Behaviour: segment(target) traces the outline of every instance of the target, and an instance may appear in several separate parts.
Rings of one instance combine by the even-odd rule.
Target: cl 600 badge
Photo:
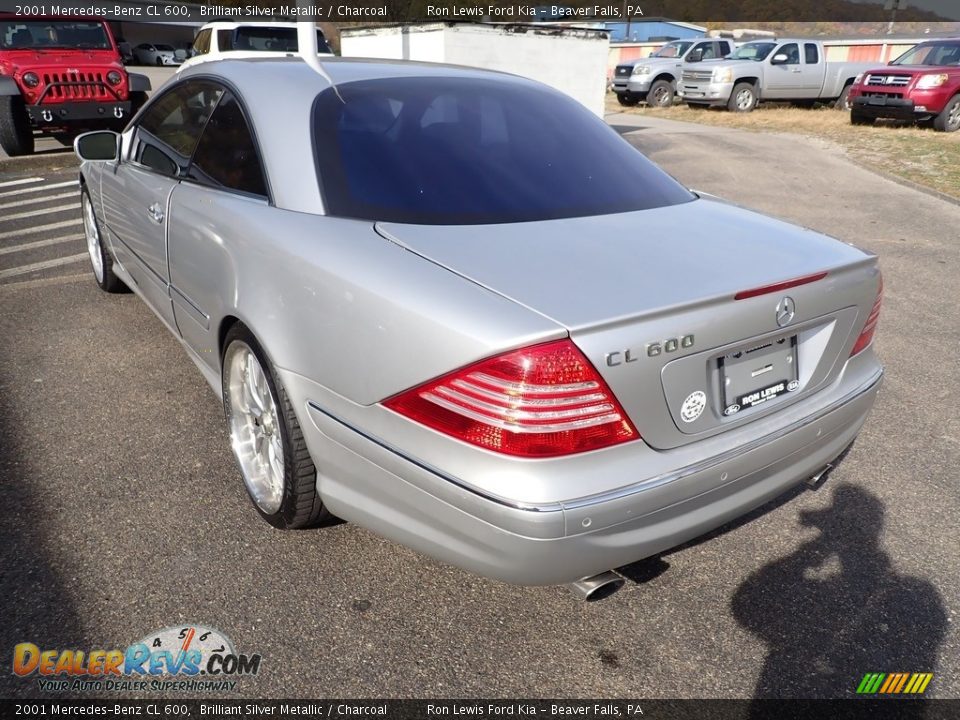
[[[664,353],[672,353],[680,349],[688,349],[694,346],[695,338],[692,334],[682,336],[649,343],[645,345],[647,357],[654,357]],[[605,356],[606,365],[612,367],[638,360],[632,353],[632,349],[625,350],[609,352]]]

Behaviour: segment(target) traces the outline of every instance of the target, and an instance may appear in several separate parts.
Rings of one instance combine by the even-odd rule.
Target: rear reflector
[[[739,292],[734,297],[735,300],[741,300],[763,295],[774,293],[802,285],[817,281],[827,276],[828,272],[824,271],[819,273],[806,276],[770,285],[760,287]]]
[[[871,311],[867,319],[863,329],[854,346],[850,354],[851,357],[859,353],[871,344],[877,327],[882,304],[883,290],[883,278],[880,274],[877,295]]]
[[[386,407],[408,418],[463,441],[503,454],[538,458],[553,457],[598,449],[638,438],[638,433],[600,375],[570,340],[566,339],[521,349],[485,360],[400,394],[384,402]]]

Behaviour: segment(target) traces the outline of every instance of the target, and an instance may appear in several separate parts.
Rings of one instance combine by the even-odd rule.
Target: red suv
[[[863,73],[852,86],[848,100],[851,107],[851,124],[872,124],[876,118],[894,118],[931,124],[936,130],[950,132],[960,129],[960,39],[926,40],[905,53],[885,67]]]
[[[0,146],[10,156],[30,154],[34,149],[34,129],[49,134],[68,145],[76,135],[86,130],[123,127],[131,116],[146,100],[151,83],[146,76],[127,73],[108,23],[98,18],[36,17],[23,18],[0,13]]]

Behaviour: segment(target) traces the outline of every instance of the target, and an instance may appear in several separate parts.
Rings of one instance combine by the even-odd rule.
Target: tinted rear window
[[[392,78],[353,82],[337,86],[344,102],[331,89],[319,94],[314,108],[315,152],[328,212],[333,215],[371,220],[428,224],[477,224],[518,222],[615,213],[653,208],[689,201],[693,196],[580,104],[556,92],[530,84],[506,80],[463,78]]]

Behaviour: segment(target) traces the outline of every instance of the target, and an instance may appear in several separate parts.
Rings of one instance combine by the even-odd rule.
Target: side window
[[[731,53],[732,49],[728,41],[720,41],[719,45],[720,47],[720,56],[725,57]]]
[[[223,92],[222,88],[206,81],[189,81],[163,94],[146,109],[137,127],[132,159],[161,174],[175,176],[184,173],[201,133]]]
[[[806,64],[817,64],[819,61],[819,52],[816,44],[810,43],[804,43],[805,61]]]
[[[713,59],[717,58],[715,49],[716,45],[711,42],[709,43],[701,43],[698,47],[702,50],[702,54],[701,59],[704,60]]]
[[[207,54],[210,50],[211,30],[203,30],[195,37],[193,45],[194,49],[198,55],[201,54]]]
[[[228,51],[233,49],[233,31],[228,29],[217,31],[217,48],[218,52]]]
[[[231,93],[226,93],[210,118],[199,141],[188,175],[190,179],[212,187],[231,190],[266,197],[267,193],[261,162],[250,130],[239,104]]]
[[[787,56],[786,65],[800,64],[799,49],[797,43],[791,43],[783,46],[777,50],[774,54],[777,55],[783,54]]]

